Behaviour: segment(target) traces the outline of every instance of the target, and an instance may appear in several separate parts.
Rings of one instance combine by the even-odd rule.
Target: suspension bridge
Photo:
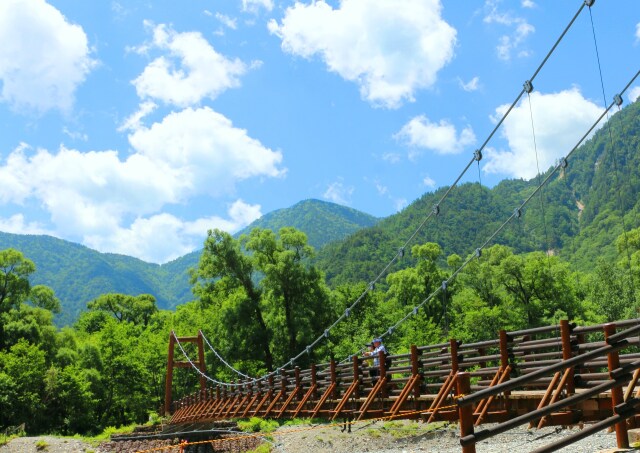
[[[553,451],[608,427],[615,429],[617,448],[629,447],[628,432],[640,422],[640,389],[636,388],[640,373],[639,333],[640,319],[632,319],[592,326],[580,326],[565,320],[556,325],[516,331],[498,331],[493,340],[471,343],[451,339],[445,343],[411,347],[407,353],[391,356],[391,367],[381,354],[374,378],[360,349],[340,362],[333,360],[301,369],[295,364],[329,336],[338,323],[347,322],[350,314],[384,276],[427,222],[437,217],[444,202],[472,165],[481,161],[483,151],[515,106],[526,98],[530,104],[535,79],[580,15],[587,11],[591,18],[596,58],[600,67],[595,30],[590,12],[596,0],[584,0],[531,77],[525,81],[515,99],[461,172],[414,232],[357,299],[314,341],[274,371],[260,377],[251,377],[234,368],[216,350],[202,333],[191,337],[179,337],[171,332],[169,343],[164,413],[171,416],[171,422],[158,437],[180,435],[191,440],[193,451],[214,451],[212,438],[223,421],[248,417],[283,419],[300,417],[330,420],[413,419],[458,422],[460,429],[461,452],[475,452],[476,444],[522,424],[540,428],[547,425],[573,425],[591,421],[589,426],[570,436],[536,451]],[[520,218],[526,205],[559,173],[569,171],[569,159],[614,107],[621,108],[623,95],[640,75],[640,71],[630,75],[629,82],[607,103],[600,69],[604,101],[602,113],[574,146],[545,177],[527,199],[513,209],[513,213],[433,292],[379,336],[392,336],[395,330],[447,287],[472,260],[480,258],[484,249],[491,244],[511,221]],[[171,398],[174,368],[191,368],[199,375],[200,391],[175,401]],[[222,363],[239,376],[235,382],[225,382],[209,377],[204,359],[205,342]],[[184,343],[195,343],[198,357],[193,360],[186,352]],[[535,127],[532,113],[533,148],[535,153]],[[185,360],[176,360],[176,345]],[[610,139],[612,126],[608,123]]]

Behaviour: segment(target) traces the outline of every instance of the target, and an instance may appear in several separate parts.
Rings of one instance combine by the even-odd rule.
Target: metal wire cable
[[[413,240],[431,218],[439,214],[439,208],[466,173],[474,161],[479,161],[482,157],[482,151],[493,137],[527,90],[526,88],[528,84],[530,85],[544,66],[577,18],[586,4],[587,0],[585,0],[544,58],[535,71],[530,79],[526,81],[522,89],[482,144],[474,153],[472,158],[434,206],[434,208],[425,218],[409,238],[383,269],[353,303],[313,342],[305,347],[299,354],[275,370],[261,377],[252,379],[252,382],[262,381],[275,374],[287,366],[292,366],[294,362],[307,353],[321,341],[328,337],[329,331],[335,327],[340,322],[350,315],[351,311],[362,301],[368,292],[372,290],[377,282],[382,278],[397,259],[403,254],[405,249]],[[419,305],[423,306],[426,300]]]
[[[547,263],[549,272],[551,272],[551,266],[550,257],[549,253],[551,249],[551,243],[549,237],[547,226],[545,209],[545,205],[543,196],[543,192],[541,190],[540,195],[540,203],[543,225],[543,230],[546,241],[547,251]],[[531,98],[530,93],[528,93],[528,99],[531,124],[534,149],[536,160],[537,174],[537,178],[539,184],[541,175],[535,130],[533,112]]]
[[[252,379],[253,378],[243,373],[236,369],[232,366],[215,350],[206,337],[202,331],[200,331],[201,334],[205,342],[209,347],[216,357],[225,365],[235,373],[244,378],[248,379]]]
[[[408,319],[416,314],[418,310],[431,300],[457,276],[473,259],[480,256],[482,251],[504,228],[516,215],[517,212],[521,211],[538,192],[549,182],[551,178],[560,168],[564,168],[564,163],[576,150],[609,112],[613,106],[617,104],[617,100],[627,90],[640,74],[640,69],[630,80],[621,92],[614,97],[614,101],[607,107],[575,145],[568,153],[536,188],[498,229],[477,249],[475,254],[471,254],[456,270],[452,275],[443,282],[443,285],[437,288],[410,312],[392,326],[388,328],[386,332],[379,336],[381,338],[390,335],[402,324]]]
[[[247,384],[245,383],[230,383],[224,382],[214,379],[210,377],[205,373],[200,370],[193,362],[188,355],[184,349],[177,336],[172,331],[172,334],[183,355],[188,362],[191,366],[195,370],[203,377],[207,380],[213,383],[218,385],[229,386],[239,386]]]
[[[631,256],[628,245],[628,241],[627,226],[624,218],[622,198],[620,192],[619,184],[615,184],[618,188],[616,193],[619,208],[621,212],[621,221],[623,230],[625,250],[627,259],[627,264],[630,280],[635,295],[635,284],[631,267]],[[606,103],[606,97],[604,83],[600,58],[598,48],[594,22],[591,12],[591,8],[589,8],[589,13],[596,56],[603,98],[605,105]],[[617,162],[617,154],[615,150],[610,124],[607,122],[607,128],[611,147],[612,161],[614,168],[614,172],[616,176],[616,182],[619,182],[619,174]]]

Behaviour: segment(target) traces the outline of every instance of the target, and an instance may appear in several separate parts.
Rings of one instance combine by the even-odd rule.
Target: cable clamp
[[[479,162],[483,157],[482,151],[479,149],[474,151],[474,159]]]
[[[327,328],[324,332],[324,337],[327,338],[328,338],[329,332],[329,331]]]
[[[568,165],[568,161],[567,161],[566,157],[562,157],[560,161],[560,166],[562,169],[566,169]]]
[[[412,315],[417,315],[419,307],[418,309],[417,305],[415,308],[414,306],[412,313],[414,314]]]
[[[477,258],[480,258],[482,255],[482,250],[481,248],[477,248],[475,251],[475,254]]]
[[[446,291],[447,289],[447,280],[446,280],[442,282],[442,286],[441,287],[443,291]]]
[[[375,282],[371,282],[369,285],[368,289],[371,291],[373,291],[375,288]]]
[[[350,313],[351,313],[351,309],[349,308],[348,307],[345,311],[345,316],[348,317],[349,317]]]
[[[617,94],[613,96],[615,97],[613,98],[615,103],[618,107],[622,105],[623,101],[621,96],[619,95],[621,94]]]
[[[404,257],[405,250],[404,247],[400,247],[398,251],[398,255],[400,258]]]
[[[522,212],[520,208],[516,208],[514,211],[514,215],[516,218],[520,218],[522,216]]]
[[[306,349],[306,353],[309,355],[311,351],[311,350],[310,346],[307,346]]]
[[[439,204],[435,204],[437,205],[434,205],[432,211],[435,216],[438,216],[440,212],[440,209]]]
[[[526,93],[530,94],[533,90],[533,86],[531,81],[528,80],[524,82],[523,87]]]
[[[394,331],[394,327],[390,327],[387,332],[388,335],[392,335]]]
[[[595,2],[595,0],[584,0],[584,5],[588,6],[590,8]]]

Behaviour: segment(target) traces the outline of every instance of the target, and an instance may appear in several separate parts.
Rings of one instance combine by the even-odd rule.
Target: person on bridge
[[[380,357],[379,353],[382,351],[386,357],[387,351],[385,347],[382,342],[381,338],[374,338],[372,342],[373,344],[373,350],[366,352],[365,355],[373,357],[373,365],[370,369],[370,377],[372,378],[372,382],[376,383],[379,375]]]

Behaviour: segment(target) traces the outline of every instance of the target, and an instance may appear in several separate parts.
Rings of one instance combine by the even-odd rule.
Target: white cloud
[[[232,193],[236,182],[253,177],[278,177],[286,172],[278,167],[282,158],[281,153],[268,149],[241,129],[235,128],[229,120],[209,108],[189,109],[169,115],[149,128],[140,126],[128,136],[134,152],[123,159],[114,150],[82,152],[61,147],[56,154],[43,149],[32,150],[24,143],[10,153],[5,162],[0,163],[0,204],[21,204],[30,199],[38,201],[49,214],[56,231],[64,232],[65,238],[80,238],[87,245],[104,247],[102,251],[125,252],[124,247],[132,247],[126,253],[143,258],[151,257],[153,243],[134,246],[133,237],[142,238],[157,225],[174,226],[174,234],[194,234],[202,228],[205,220],[191,223],[160,213],[166,205],[187,202],[191,197]],[[208,219],[214,224],[231,228],[259,215],[259,210],[240,204],[230,210],[231,219],[225,224],[222,220]],[[191,243],[186,239],[164,245],[153,260],[162,260],[164,248],[176,247],[174,251]]]
[[[39,224],[35,222],[25,222],[23,214],[16,214],[8,218],[0,218],[0,231],[16,234],[35,234],[33,235],[52,234]]]
[[[636,26],[636,40],[639,41],[640,41],[640,24],[639,22]]]
[[[77,140],[86,142],[87,140],[88,142],[88,134],[77,131],[73,131],[69,130],[65,125],[62,130],[63,133],[73,140]]]
[[[399,153],[391,152],[387,152],[382,155],[383,160],[393,164],[397,163],[401,160],[401,156]]]
[[[278,166],[283,158],[281,153],[264,147],[260,142],[248,136],[247,131],[233,127],[231,121],[208,107],[197,109],[188,108],[180,112],[168,114],[160,123],[155,123],[151,127],[135,130],[129,137],[129,142],[140,156],[162,162],[181,174],[194,193],[206,193],[213,196],[231,192],[236,181],[258,176],[278,177],[285,173]]]
[[[408,205],[408,201],[404,198],[399,198],[394,201],[394,205],[397,212],[401,211],[403,209]]]
[[[470,81],[465,83],[462,79],[458,78],[458,82],[459,82],[461,88],[465,91],[469,92],[476,91],[479,87],[479,77],[475,75]]]
[[[635,86],[629,91],[628,96],[629,102],[635,102],[640,96],[640,86]]]
[[[433,86],[439,72],[453,57],[457,31],[441,18],[442,7],[439,0],[342,0],[339,8],[334,9],[324,1],[320,0],[307,4],[297,2],[286,10],[280,25],[274,20],[269,21],[269,30],[282,39],[282,48],[286,52],[306,58],[319,55],[331,71],[359,85],[361,96],[372,104],[392,108],[398,107],[405,101],[413,101],[416,90]]]
[[[217,228],[232,233],[236,232],[261,216],[261,205],[248,205],[241,200],[237,200],[229,207],[227,219],[216,216],[203,218],[192,221],[183,221],[175,216],[165,213],[154,215],[148,218],[136,218],[127,229],[119,227],[110,235],[87,235],[83,241],[90,247],[106,252],[127,254],[135,256],[147,261],[163,263],[176,258],[201,247],[206,236],[207,230]]]
[[[168,56],[162,56],[153,60],[133,82],[137,92],[141,98],[150,98],[181,107],[198,104],[205,98],[213,99],[226,90],[240,85],[239,77],[247,71],[246,65],[238,59],[231,60],[218,53],[214,49],[199,32],[178,33],[168,26],[161,24],[153,28],[153,41],[136,49],[139,53],[146,53],[153,49],[158,49],[168,52]]]
[[[522,0],[522,2],[521,3],[523,8],[533,8],[537,5],[531,0]]]
[[[537,153],[541,172],[545,171],[560,158],[568,153],[601,113],[602,109],[596,104],[584,98],[576,87],[556,93],[544,94],[537,92],[531,93],[531,106],[533,113]],[[508,142],[509,151],[496,150],[488,148],[485,153],[487,162],[483,169],[486,173],[497,173],[519,178],[532,178],[537,174],[536,153],[534,148],[529,105],[525,98],[510,114],[504,122],[501,134]],[[509,106],[505,104],[496,108],[496,116],[501,117]]]
[[[0,5],[0,79],[2,87],[0,100],[8,103],[15,109],[33,111],[40,113],[53,109],[58,109],[64,112],[68,112],[73,104],[76,90],[96,63],[90,58],[86,35],[80,26],[69,23],[59,10],[48,4],[43,0],[1,0]]]
[[[273,8],[273,0],[242,0],[242,10],[246,12],[258,13],[261,8],[263,8],[268,11],[271,11]]]
[[[354,191],[354,186],[345,186],[342,181],[337,181],[330,184],[327,189],[323,195],[324,198],[336,203],[344,205],[349,205],[351,201],[351,197]]]
[[[145,101],[140,104],[138,111],[135,112],[126,119],[121,126],[119,126],[117,130],[120,132],[130,130],[136,131],[142,127],[142,119],[151,113],[157,108],[157,104],[151,101]]]
[[[466,147],[475,143],[476,139],[471,126],[467,126],[458,135],[455,126],[450,123],[446,120],[442,120],[438,123],[432,123],[426,116],[422,115],[412,119],[406,124],[402,128],[395,137],[406,142],[409,146],[428,149],[440,154],[453,154],[461,152]]]
[[[432,188],[436,187],[436,182],[431,177],[427,176],[425,176],[423,180],[423,184],[425,187]]]
[[[487,0],[485,4],[486,14],[483,21],[488,24],[497,24],[513,28],[512,34],[504,35],[500,37],[496,50],[499,58],[503,60],[509,60],[515,51],[519,57],[525,57],[530,55],[530,51],[520,49],[527,36],[536,31],[535,28],[531,25],[522,17],[515,16],[508,12],[502,12],[498,10],[499,0]]]
[[[237,23],[236,19],[230,17],[225,15],[218,12],[216,12],[215,15],[216,19],[222,23],[222,24],[231,29],[236,30],[237,28]]]
[[[388,187],[384,185],[378,181],[374,181],[375,186],[377,191],[379,195],[384,195],[388,193]]]

